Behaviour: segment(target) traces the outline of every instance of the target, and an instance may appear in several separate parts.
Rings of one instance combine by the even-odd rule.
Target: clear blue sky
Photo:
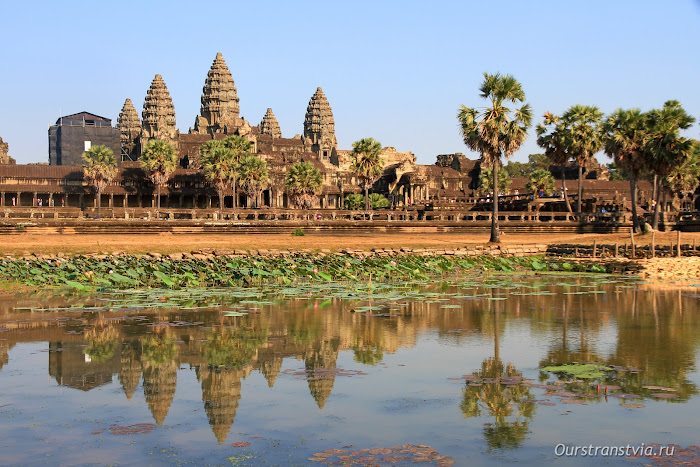
[[[0,137],[10,144],[10,153],[20,163],[48,161],[47,126],[59,117],[84,110],[116,120],[125,98],[130,97],[141,114],[144,96],[156,72],[162,74],[174,101],[178,129],[187,133],[199,112],[202,87],[216,52],[222,52],[234,77],[240,99],[241,114],[255,126],[271,106],[286,138],[302,132],[306,107],[317,86],[322,86],[333,109],[339,146],[348,150],[357,139],[372,136],[384,145],[416,153],[419,163],[433,164],[438,153],[468,152],[460,138],[455,114],[460,105],[482,106],[478,91],[483,72],[510,73],[521,82],[538,123],[546,110],[559,114],[574,104],[598,105],[606,114],[619,107],[655,108],[668,99],[678,99],[693,116],[700,117],[700,3],[696,0],[513,1],[487,2],[463,1],[311,1],[221,2],[139,1],[42,2],[28,0],[4,3],[0,38]],[[515,159],[524,161],[530,153],[539,152],[533,132]],[[700,139],[700,127],[696,124],[687,135]]]

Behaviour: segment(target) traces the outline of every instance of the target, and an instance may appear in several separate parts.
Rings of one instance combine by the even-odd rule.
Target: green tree
[[[646,163],[644,152],[647,136],[647,129],[645,123],[645,116],[637,109],[626,110],[618,109],[607,118],[602,127],[605,154],[614,159],[614,164],[626,172],[629,176],[631,203],[632,203],[633,231],[640,232],[640,224],[637,214],[637,181],[641,172],[645,169]]]
[[[232,151],[233,157],[235,161],[240,163],[243,159],[251,155],[253,144],[242,136],[233,135],[223,139],[223,145]],[[238,207],[237,185],[236,178],[239,172],[233,171],[232,186],[234,195],[233,198],[233,205],[234,209]]]
[[[148,142],[144,148],[140,159],[142,167],[157,188],[157,208],[160,209],[161,205],[161,188],[170,178],[176,169],[179,163],[179,159],[174,147],[165,141],[155,139]]]
[[[535,170],[540,169],[549,170],[550,162],[545,154],[530,154],[528,157],[528,162],[524,163],[515,161],[509,161],[504,167],[509,177],[523,177],[528,178]]]
[[[297,162],[290,167],[285,178],[285,185],[289,195],[297,206],[308,209],[312,207],[315,196],[321,189],[322,185],[322,177],[320,171],[309,162]]]
[[[383,194],[377,193],[373,193],[369,195],[370,204],[373,209],[380,208],[384,208],[389,206],[389,201]]]
[[[490,106],[480,109],[461,106],[457,115],[460,126],[461,134],[467,147],[480,153],[483,164],[493,168],[493,186],[498,186],[498,169],[502,162],[501,157],[509,158],[523,144],[527,137],[527,131],[531,124],[532,114],[529,104],[524,104],[519,108],[511,108],[507,105],[516,105],[525,101],[525,95],[521,85],[515,78],[510,75],[492,74],[484,73],[484,80],[480,88],[481,97],[490,101]],[[500,234],[498,222],[498,194],[495,192],[493,199],[491,234],[490,241],[496,243],[500,242]]]
[[[562,115],[562,121],[568,130],[567,141],[568,151],[578,166],[577,212],[581,213],[582,207],[582,198],[583,192],[582,188],[583,168],[603,146],[602,133],[600,127],[602,122],[603,114],[596,106],[574,105]]]
[[[83,163],[83,171],[86,181],[95,189],[97,201],[98,213],[98,218],[101,217],[101,197],[102,193],[111,180],[116,176],[117,168],[117,162],[112,150],[104,145],[95,145],[82,154]]]
[[[483,194],[487,194],[493,192],[493,172],[492,168],[486,168],[482,167],[479,176],[479,188]],[[499,192],[507,193],[512,182],[512,181],[505,169],[498,172],[498,190]]]
[[[380,156],[382,148],[381,144],[372,138],[364,138],[353,143],[353,150],[352,154],[353,160],[350,171],[357,174],[360,179],[365,192],[365,210],[369,210],[369,189],[373,184],[382,174],[384,163]]]
[[[266,161],[256,156],[251,155],[242,158],[238,166],[237,172],[238,172],[241,187],[248,197],[253,200],[255,207],[257,207],[257,199],[269,180],[269,174]]]
[[[689,129],[696,120],[686,112],[678,101],[670,100],[665,103],[662,109],[654,109],[647,113],[646,123],[648,134],[645,147],[645,157],[650,171],[657,176],[662,183],[659,183],[657,201],[652,221],[652,228],[656,230],[658,228],[660,197],[663,181],[672,171],[676,167],[683,165],[690,156],[693,146],[693,140],[680,135],[680,130]]]
[[[538,169],[531,173],[525,188],[530,192],[538,193],[540,191],[547,193],[551,192],[555,186],[555,179],[549,171],[550,170]]]
[[[562,192],[564,197],[565,204],[568,212],[573,212],[568,198],[568,192],[565,181],[565,169],[566,165],[571,158],[567,144],[567,127],[561,122],[559,117],[549,112],[545,112],[542,123],[537,126],[537,144],[545,150],[545,155],[552,165],[557,165],[561,167]]]
[[[685,194],[694,192],[700,184],[700,142],[693,140],[693,149],[690,153],[690,155],[682,165],[674,168],[663,180],[663,184],[673,193]]]
[[[344,202],[344,208],[348,210],[358,210],[366,207],[365,202],[365,197],[360,194],[351,194],[346,196]]]
[[[237,162],[231,149],[223,145],[222,141],[215,141],[213,140],[200,147],[200,160],[203,172],[207,180],[211,181],[214,185],[217,191],[219,200],[219,210],[223,209],[224,205],[224,190],[234,179],[237,166]]]

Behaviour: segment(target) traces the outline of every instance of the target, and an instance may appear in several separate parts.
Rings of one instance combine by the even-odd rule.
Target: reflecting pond
[[[362,285],[328,284],[268,288],[108,291],[89,296],[44,292],[0,295],[0,465],[54,464],[101,465],[483,465],[501,461],[540,465],[557,461],[566,465],[654,463],[655,459],[556,457],[555,446],[678,446],[674,458],[699,456],[694,446],[700,434],[697,360],[700,335],[697,289],[663,289],[630,277],[558,275],[483,275],[456,277],[449,281]],[[597,363],[593,376],[548,367],[572,364]]]

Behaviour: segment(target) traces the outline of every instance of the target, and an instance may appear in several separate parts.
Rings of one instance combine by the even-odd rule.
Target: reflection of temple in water
[[[412,300],[402,305],[380,304],[374,312],[381,316],[347,312],[357,304],[332,298],[328,307],[316,310],[314,301],[292,299],[266,306],[262,312],[241,317],[225,317],[215,311],[162,310],[158,316],[128,313],[106,316],[88,312],[49,312],[14,310],[8,299],[0,298],[0,372],[12,358],[10,350],[18,342],[49,342],[49,373],[60,385],[86,391],[118,380],[127,399],[132,399],[142,381],[144,399],[156,423],[163,424],[174,400],[179,366],[194,368],[201,387],[204,410],[216,439],[223,444],[234,423],[241,397],[242,381],[253,371],[259,371],[272,389],[286,361],[290,369],[304,371],[310,393],[320,410],[332,405],[331,393],[336,386],[337,360],[341,351],[352,351],[358,365],[373,365],[403,347],[413,347],[420,333],[430,331],[459,344],[475,337],[498,340],[514,322],[527,319],[532,338],[546,338],[553,343],[541,361],[548,364],[593,359],[612,364],[640,367],[648,377],[646,384],[674,385],[680,387],[680,398],[698,392],[683,383],[694,364],[694,354],[700,341],[697,330],[694,298],[675,293],[631,292],[623,310],[610,308],[604,294],[582,295],[511,295],[507,301],[459,300],[450,298],[446,301]],[[601,328],[615,320],[616,343],[602,352],[595,339]],[[13,306],[32,307],[45,306],[42,298],[16,302]],[[203,326],[181,326],[173,323],[201,321]],[[49,299],[52,307],[66,306],[57,299]],[[600,285],[610,295],[617,293],[612,286]],[[494,290],[494,294],[506,294],[508,289]]]
[[[339,351],[339,338],[335,337],[328,339],[324,339],[315,344],[304,353],[304,361],[309,389],[319,408],[322,409],[330,395],[335,381],[335,375],[333,372],[336,368],[336,364]]]
[[[201,384],[205,411],[213,432],[219,443],[223,444],[234,421],[241,396],[241,380],[250,374],[251,366],[241,369],[213,367],[206,365],[196,367],[197,377]]]
[[[119,367],[120,357],[117,352],[109,358],[101,361],[91,359],[89,354],[84,353],[85,345],[72,342],[57,342],[49,344],[49,375],[53,377],[59,385],[70,387],[86,391],[112,382],[115,369]]]

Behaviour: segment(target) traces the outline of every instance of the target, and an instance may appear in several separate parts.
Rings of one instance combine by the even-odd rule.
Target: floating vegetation
[[[570,375],[577,379],[596,379],[603,378],[610,372],[615,370],[612,367],[598,364],[565,364],[567,365],[551,366],[544,367],[539,370],[545,372],[560,373]]]
[[[367,373],[359,370],[347,370],[340,368],[329,368],[317,367],[319,368],[298,370],[288,369],[281,372],[282,374],[295,376],[299,380],[313,381],[324,380],[331,380],[336,378],[334,377],[343,377],[362,376],[367,375]]]
[[[127,255],[103,256],[78,256],[66,258],[0,258],[0,279],[30,285],[66,287],[76,291],[93,291],[97,289],[130,289],[146,287],[170,288],[247,286],[268,284],[285,285],[303,282],[352,282],[365,281],[372,277],[372,282],[427,281],[431,278],[457,274],[466,271],[546,271],[555,263],[545,263],[542,256],[509,258],[484,256],[475,257],[402,255],[390,257],[376,256],[367,257],[339,254],[319,255],[300,253],[285,256],[241,257],[206,255],[191,256],[184,259],[172,259],[166,256],[158,257]],[[595,265],[573,265],[571,270],[586,272],[600,272],[601,266]]]
[[[140,423],[142,424],[137,424],[122,426],[111,426],[109,429],[110,434],[132,436],[138,434],[142,434],[149,433],[155,430],[158,427],[154,424],[146,423]]]
[[[356,466],[381,465],[394,465],[407,463],[420,464],[431,464],[440,467],[448,467],[456,464],[451,456],[440,455],[436,450],[427,445],[403,444],[405,445],[386,448],[368,448],[350,451],[349,449],[330,449],[320,452],[314,453],[314,457],[309,457],[310,461],[333,465]]]

